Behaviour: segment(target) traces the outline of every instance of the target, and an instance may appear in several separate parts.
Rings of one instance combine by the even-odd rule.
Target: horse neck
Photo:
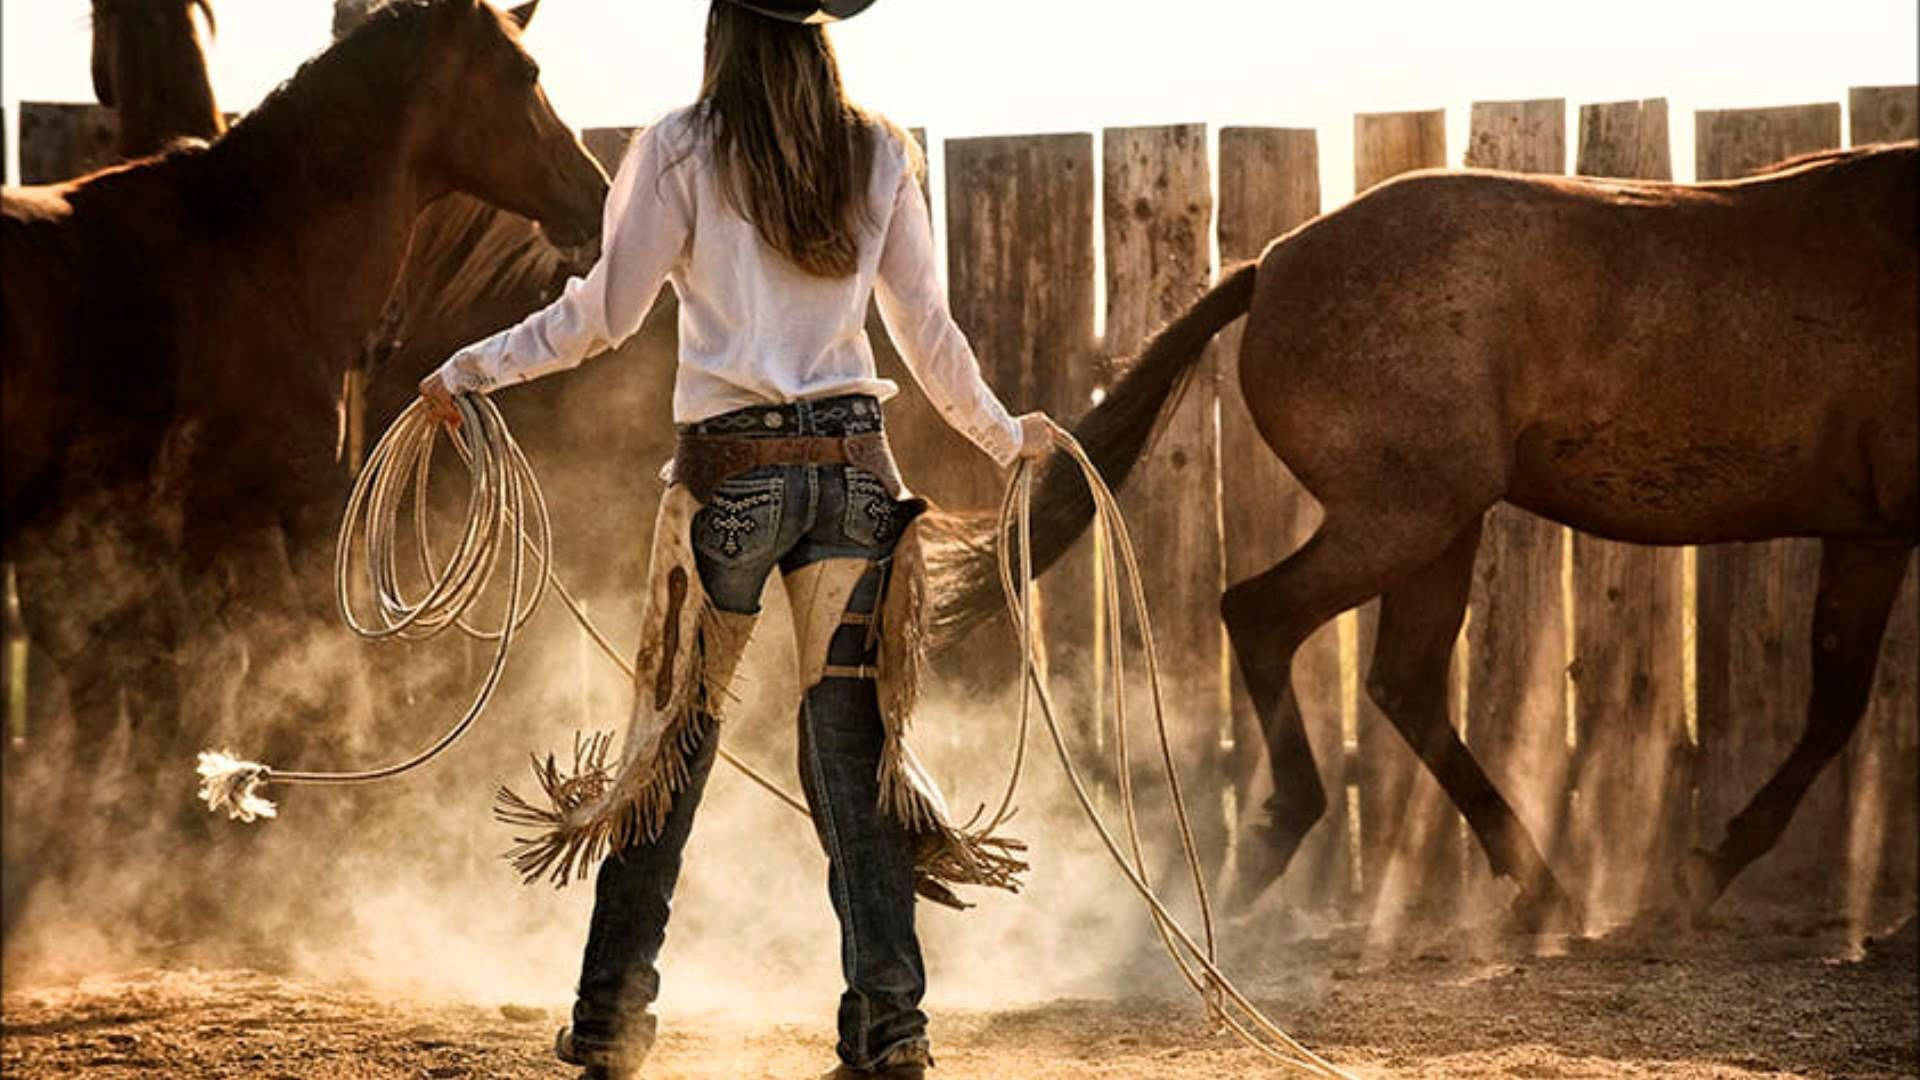
[[[114,76],[119,92],[119,147],[123,157],[137,157],[158,152],[180,137],[217,138],[226,128],[211,87],[204,56],[192,25],[191,14],[183,10],[178,20],[169,22],[167,30],[157,38],[141,41],[128,39],[118,42]]]
[[[404,109],[389,113],[386,122],[352,129],[308,126],[308,109],[284,107],[249,119],[207,150],[198,183],[207,214],[217,218],[204,255],[224,263],[222,279],[242,283],[249,303],[270,303],[280,310],[254,314],[258,320],[278,320],[305,354],[326,358],[326,376],[334,378],[375,321],[401,270],[415,216],[435,189],[424,177]]]

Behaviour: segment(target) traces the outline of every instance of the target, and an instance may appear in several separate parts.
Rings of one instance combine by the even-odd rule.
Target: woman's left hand
[[[439,372],[435,370],[419,382],[419,392],[432,416],[446,425],[451,430],[457,430],[461,424],[460,415],[454,403],[453,395]]]

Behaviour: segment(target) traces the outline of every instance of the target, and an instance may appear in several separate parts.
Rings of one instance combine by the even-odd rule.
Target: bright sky
[[[1314,127],[1320,131],[1324,200],[1331,207],[1350,195],[1352,112],[1446,107],[1452,163],[1464,153],[1466,108],[1470,101],[1564,96],[1570,104],[1658,96],[1670,99],[1677,179],[1690,179],[1692,110],[1844,100],[1847,86],[1915,82],[1920,19],[1914,0],[1596,0],[1585,3],[1500,0],[1353,2],[1266,0],[966,0],[880,0],[867,13],[833,30],[853,94],[905,124],[928,127],[933,138],[1192,121]],[[690,98],[697,86],[705,0],[546,0],[528,36],[560,114],[577,127],[641,122]],[[227,110],[244,110],[328,41],[331,0],[214,0],[221,28],[210,49],[216,95]],[[6,0],[0,11],[0,74],[11,139],[20,99],[89,101],[87,0]]]

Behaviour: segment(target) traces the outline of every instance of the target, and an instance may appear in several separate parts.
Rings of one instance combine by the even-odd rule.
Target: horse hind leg
[[[1784,763],[1745,807],[1729,821],[1722,841],[1712,852],[1695,852],[1679,869],[1679,888],[1696,914],[1705,913],[1740,872],[1774,846],[1812,783],[1844,746],[1861,719],[1870,698],[1881,641],[1912,550],[1906,545],[1879,545],[1830,539],[1824,542],[1813,626],[1813,686],[1804,733]]]
[[[1430,514],[1353,505],[1329,499],[1323,524],[1303,546],[1271,569],[1228,588],[1221,606],[1236,662],[1259,720],[1274,791],[1264,805],[1268,821],[1253,828],[1238,850],[1236,880],[1228,895],[1231,907],[1248,905],[1284,874],[1305,836],[1326,812],[1328,801],[1291,681],[1292,660],[1301,644],[1329,619],[1381,593],[1391,583],[1436,558],[1461,527],[1458,513],[1437,510]]]

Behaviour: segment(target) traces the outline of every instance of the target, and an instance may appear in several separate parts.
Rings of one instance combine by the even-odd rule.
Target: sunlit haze
[[[1844,100],[1847,86],[1913,82],[1916,69],[1916,5],[1909,0],[1622,1],[1602,5],[1476,0],[1454,3],[1287,3],[1282,0],[1069,3],[1064,0],[881,0],[864,15],[833,30],[850,88],[862,100],[935,138],[1179,122],[1315,127],[1320,131],[1324,196],[1330,206],[1350,194],[1352,112],[1447,107],[1451,161],[1461,159],[1468,102],[1556,96],[1579,103],[1656,96],[1670,99],[1675,146],[1690,146],[1692,110]],[[528,34],[551,96],[568,121],[579,127],[638,123],[689,99],[697,85],[705,0],[546,0]],[[209,47],[215,90],[224,108],[246,110],[329,40],[331,0],[215,0],[220,31]],[[12,0],[4,5],[4,99],[13,132],[19,99],[89,101],[87,0]],[[1690,177],[1691,153],[1674,154],[1677,179]]]

